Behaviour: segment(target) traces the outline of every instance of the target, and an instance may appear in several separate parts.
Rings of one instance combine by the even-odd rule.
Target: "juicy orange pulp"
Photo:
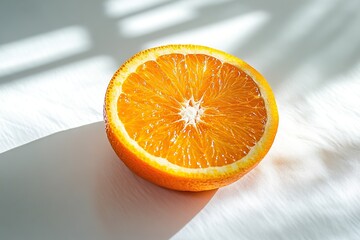
[[[189,168],[202,168],[227,165],[235,162],[247,155],[251,149],[260,139],[263,135],[268,117],[264,101],[257,84],[247,73],[235,66],[205,54],[186,54],[170,53],[145,62],[126,78],[122,86],[122,92],[117,102],[118,116],[130,137],[149,153],[157,157],[161,157],[178,166]]]

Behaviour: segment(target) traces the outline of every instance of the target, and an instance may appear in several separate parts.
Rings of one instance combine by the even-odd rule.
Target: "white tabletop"
[[[32,0],[22,1],[4,0],[0,5],[0,239],[55,239],[293,239],[360,239],[360,13],[360,0],[270,1],[203,0],[199,1],[141,0],[74,0]],[[218,190],[200,193],[185,193],[167,190],[151,184],[131,173],[114,154],[107,140],[102,119],[102,106],[106,87],[113,73],[125,60],[140,50],[153,46],[171,43],[189,43],[206,45],[226,51],[243,59],[260,71],[273,87],[278,103],[280,118],[279,130],[273,147],[258,167],[236,183]]]

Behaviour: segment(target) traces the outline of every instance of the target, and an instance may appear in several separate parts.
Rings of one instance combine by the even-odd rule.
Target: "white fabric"
[[[360,2],[356,0],[275,1],[255,0],[191,1],[145,0],[69,1],[42,0],[12,1],[1,2],[0,16],[0,239],[258,239],[360,239],[360,24]],[[182,193],[159,188],[135,176],[118,160],[107,141],[102,120],[102,107],[105,89],[112,75],[122,62],[140,50],[152,46],[169,43],[195,43],[222,49],[245,60],[259,70],[268,80],[276,93],[280,117],[279,131],[272,149],[258,167],[236,183],[215,191],[199,193]]]

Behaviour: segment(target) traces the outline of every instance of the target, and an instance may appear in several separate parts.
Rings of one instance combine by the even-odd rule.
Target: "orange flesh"
[[[118,100],[118,115],[130,137],[149,153],[155,156],[164,158],[177,165],[190,168],[204,168],[212,166],[221,166],[233,163],[248,154],[251,149],[262,137],[267,119],[265,104],[257,85],[245,72],[234,66],[227,63],[223,63],[216,58],[202,54],[169,54],[158,57],[155,61],[149,61],[140,66],[124,81],[121,94]],[[186,115],[189,111],[195,115]]]

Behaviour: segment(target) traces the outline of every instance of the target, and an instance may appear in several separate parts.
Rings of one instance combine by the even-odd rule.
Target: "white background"
[[[310,1],[260,0],[251,1],[221,0],[196,1],[141,0],[65,0],[61,1],[51,0],[2,0],[0,4],[0,239],[172,239],[360,239],[360,2],[356,0],[314,0]],[[102,120],[102,107],[106,86],[115,70],[128,58],[142,49],[168,43],[193,43],[206,45],[226,51],[243,59],[260,71],[268,80],[275,92],[280,114],[279,131],[272,149],[259,166],[239,181],[216,191],[197,193],[182,193],[159,188],[133,175],[116,157],[107,141]]]

